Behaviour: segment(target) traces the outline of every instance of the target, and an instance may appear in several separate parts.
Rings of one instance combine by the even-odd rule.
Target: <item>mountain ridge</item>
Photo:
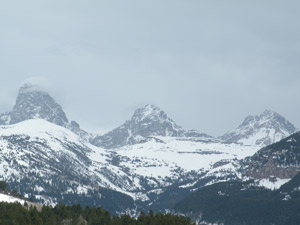
[[[270,110],[265,110],[262,114],[253,116],[251,115],[247,116],[242,123],[236,129],[221,136],[219,138],[227,142],[235,142],[245,144],[266,146],[276,142],[292,134],[297,130],[294,125],[282,116],[274,111]]]
[[[265,110],[261,115],[255,116],[247,116],[241,124],[234,130],[216,138],[196,130],[185,130],[168,117],[166,113],[158,107],[153,105],[148,104],[135,110],[131,118],[118,127],[101,135],[89,133],[81,129],[79,124],[74,121],[69,121],[61,106],[45,91],[37,86],[29,83],[27,83],[20,87],[16,102],[11,111],[0,114],[0,125],[5,125],[14,124],[29,119],[40,118],[66,128],[76,133],[98,147],[103,147],[108,149],[117,148],[122,146],[146,142],[153,139],[156,136],[162,136],[196,138],[206,139],[209,141],[218,141],[233,142],[245,144],[265,146],[278,141],[288,136],[297,131],[294,125],[292,124],[282,116],[274,111],[270,110]]]
[[[110,131],[103,135],[96,136],[91,142],[93,144],[100,147],[108,148],[108,149],[120,147],[130,144],[135,144],[145,142],[153,137],[157,136],[172,137],[200,137],[209,138],[213,139],[213,137],[195,130],[185,130],[180,126],[176,124],[173,120],[168,117],[166,113],[156,106],[147,104],[143,107],[136,110],[130,120],[128,120],[122,125]]]
[[[131,118],[122,125],[103,135],[92,138],[91,134],[82,135],[80,127],[76,122],[69,122],[62,108],[48,93],[29,85],[20,90],[15,106],[12,111],[0,117],[5,125],[0,126],[0,177],[8,181],[13,188],[20,190],[25,194],[36,197],[39,201],[52,202],[63,201],[69,204],[80,202],[89,205],[115,203],[110,209],[115,213],[119,210],[133,213],[140,209],[149,209],[162,210],[166,208],[170,209],[181,198],[198,189],[221,181],[241,179],[242,174],[239,170],[239,161],[256,153],[260,149],[261,145],[246,145],[218,139],[194,130],[185,130],[168,117],[164,111],[153,105],[147,105],[136,110]],[[286,120],[267,110],[264,117],[270,126],[277,123],[272,120],[280,117],[280,121]],[[246,126],[251,121],[257,122],[260,116],[250,116],[245,121]],[[8,120],[10,115],[18,115],[11,117],[18,119]],[[118,201],[123,203],[118,207]]]

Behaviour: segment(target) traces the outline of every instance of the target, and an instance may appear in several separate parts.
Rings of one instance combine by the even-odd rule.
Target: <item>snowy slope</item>
[[[252,155],[258,150],[258,146],[245,146],[238,144],[230,144],[219,142],[209,142],[186,138],[162,137],[157,136],[156,139],[142,144],[130,145],[114,150],[120,156],[119,166],[126,169],[129,173],[140,179],[144,178],[145,182],[140,191],[136,192],[136,200],[148,201],[151,206],[151,201],[156,201],[156,198],[170,194],[169,187],[177,187],[181,189],[185,189],[189,192],[202,186],[221,181],[226,180],[230,178],[235,179],[241,178],[241,174],[237,171],[239,167],[238,160]],[[158,196],[153,197],[153,193],[157,193]]]
[[[149,195],[152,191],[181,182],[194,182],[207,172],[216,167],[216,163],[226,160],[235,160],[254,154],[258,147],[253,146],[244,146],[237,144],[227,144],[220,142],[209,142],[202,138],[186,138],[164,137],[158,136],[143,144],[129,145],[115,150],[107,150],[94,146],[76,134],[65,128],[41,119],[32,119],[15,124],[0,127],[0,179],[16,185],[24,195],[37,195],[41,199],[51,203],[59,200],[59,196],[52,194],[56,192],[67,194],[87,194],[90,190],[94,191],[101,187],[116,191],[131,196],[134,200],[150,201]]]
[[[57,201],[65,194],[87,194],[90,190],[94,191],[100,188],[107,188],[120,191],[129,189],[128,178],[119,168],[110,164],[111,154],[100,148],[95,147],[74,133],[65,128],[41,119],[31,119],[12,125],[4,126],[0,126],[0,179],[5,181],[14,187],[14,189],[21,190],[22,194],[30,197],[37,196],[41,200],[51,203]]]
[[[217,143],[197,142],[184,138],[164,137],[155,137],[163,142],[151,141],[142,144],[138,144],[124,147],[115,150],[120,156],[127,157],[131,160],[122,162],[121,165],[129,168],[134,173],[144,176],[153,177],[157,179],[169,177],[175,177],[179,174],[177,170],[187,173],[193,171],[207,171],[213,168],[216,163],[220,161],[236,159],[240,159],[253,154],[257,151],[257,146],[243,146],[239,144],[228,144],[220,142]]]
[[[23,206],[25,202],[26,201],[12,196],[0,193],[0,202],[14,203],[16,202],[22,204]]]

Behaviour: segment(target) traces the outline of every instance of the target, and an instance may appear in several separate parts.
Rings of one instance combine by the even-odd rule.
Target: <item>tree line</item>
[[[40,212],[34,207],[27,209],[19,203],[10,203],[0,202],[0,224],[3,225],[192,225],[194,224],[190,219],[183,216],[158,213],[156,214],[151,211],[148,213],[141,212],[137,218],[130,217],[129,215],[116,216],[112,217],[109,212],[100,207],[87,207],[83,209],[79,204],[70,206],[67,206],[63,204],[58,204],[54,207],[44,206]]]
[[[41,210],[38,211],[35,207],[27,205],[26,202],[24,206],[19,203],[12,203],[0,202],[0,224],[3,225],[192,225],[194,224],[190,219],[183,216],[159,213],[155,214],[152,210],[147,213],[141,212],[137,219],[128,215],[113,216],[107,211],[101,207],[85,207],[84,210],[80,204],[70,206],[60,203],[53,207],[44,205]],[[14,196],[18,197],[20,195],[15,191],[10,191],[7,185],[4,181],[0,181],[0,192],[10,194],[13,192]]]

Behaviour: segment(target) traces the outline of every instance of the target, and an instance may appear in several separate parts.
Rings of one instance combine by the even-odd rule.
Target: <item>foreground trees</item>
[[[0,202],[0,224],[3,225],[75,225],[159,225],[193,225],[192,221],[186,217],[169,214],[160,214],[162,213],[155,214],[151,211],[147,214],[141,212],[138,218],[133,218],[127,215],[124,215],[120,217],[112,217],[107,211],[100,207],[96,208],[88,208],[82,209],[80,205],[67,206],[62,204],[59,204],[53,208],[45,205],[39,213],[34,207],[28,210],[18,203],[8,203]]]

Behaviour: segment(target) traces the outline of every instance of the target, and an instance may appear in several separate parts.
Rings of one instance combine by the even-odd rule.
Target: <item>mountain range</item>
[[[138,211],[152,209],[157,211],[170,210],[180,201],[184,199],[197,190],[220,182],[253,179],[255,185],[270,188],[278,188],[298,174],[298,155],[290,153],[293,147],[289,149],[282,142],[279,148],[274,151],[274,145],[283,138],[287,144],[298,143],[296,128],[282,116],[268,109],[258,116],[248,116],[236,130],[229,132],[218,138],[193,130],[186,130],[177,124],[161,109],[153,105],[147,105],[136,110],[131,118],[122,125],[103,135],[93,135],[81,129],[78,123],[74,121],[69,121],[61,106],[46,92],[31,84],[26,84],[20,88],[15,105],[11,111],[0,115],[0,180],[5,180],[11,188],[15,189],[25,196],[47,204],[62,202],[69,204],[79,203],[83,205],[96,206],[101,205],[112,213],[127,213],[136,214]],[[289,168],[286,173],[279,168]],[[283,157],[283,161],[277,161]]]

